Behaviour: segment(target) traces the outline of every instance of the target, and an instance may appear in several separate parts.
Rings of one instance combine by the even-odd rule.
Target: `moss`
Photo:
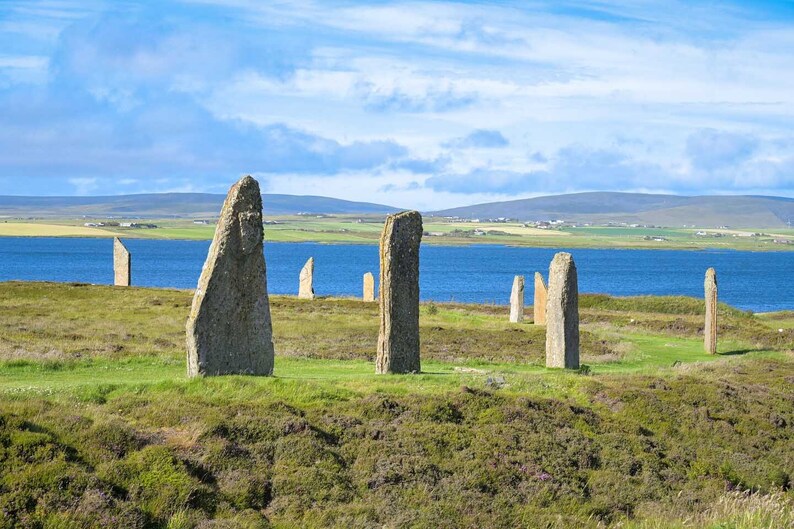
[[[149,446],[131,454],[124,459],[110,462],[98,468],[98,476],[123,491],[126,496],[141,506],[142,510],[150,515],[155,519],[165,521],[182,509],[196,507],[211,511],[214,506],[210,488],[191,475],[187,466],[174,455],[166,446]]]
[[[141,448],[146,442],[142,435],[128,424],[120,420],[116,419],[96,424],[92,427],[86,439],[92,442],[84,451],[86,457],[98,462],[110,457],[121,458],[132,452]]]

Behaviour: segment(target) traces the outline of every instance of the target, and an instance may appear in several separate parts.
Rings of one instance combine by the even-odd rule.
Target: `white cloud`
[[[30,55],[12,56],[4,55],[6,56],[0,55],[0,68],[30,69],[37,70],[43,70],[47,68],[49,62],[48,57],[44,56]]]
[[[74,191],[75,195],[88,195],[98,187],[98,178],[68,178],[68,183],[74,187]]]
[[[782,193],[791,189],[791,146],[794,142],[794,35],[791,20],[748,15],[746,5],[728,2],[707,7],[675,1],[663,7],[645,0],[511,3],[282,1],[197,0],[174,8],[169,4],[119,7],[112,3],[38,2],[12,2],[13,21],[0,21],[0,39],[21,38],[31,42],[0,55],[0,106],[7,115],[0,136],[12,140],[2,165],[7,171],[64,169],[75,181],[104,173],[146,186],[152,173],[166,179],[157,188],[184,188],[181,178],[193,171],[203,174],[195,189],[215,186],[211,173],[227,176],[249,168],[267,173],[271,185],[282,190],[309,187],[345,198],[382,201],[393,197],[436,206],[494,196],[509,188],[536,194],[545,181],[525,177],[555,171],[580,189],[612,186],[681,190],[778,188]],[[309,147],[293,153],[271,133],[282,126]],[[731,138],[753,138],[757,147],[745,156],[731,158]],[[4,94],[4,88],[32,82],[45,85],[52,100],[25,88]],[[506,141],[462,140],[476,130],[498,132]],[[39,39],[32,30],[37,23],[54,29]],[[464,188],[455,183],[462,174],[475,183]],[[365,172],[353,170],[374,155]],[[225,15],[207,24],[207,13]],[[377,153],[390,145],[398,155]],[[712,128],[715,138],[697,133]],[[435,176],[436,186],[420,187]]]

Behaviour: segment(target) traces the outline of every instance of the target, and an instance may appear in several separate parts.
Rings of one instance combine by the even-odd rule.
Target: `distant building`
[[[135,229],[154,229],[159,227],[156,224],[128,222],[123,223],[108,223],[108,225],[117,225],[120,227]]]

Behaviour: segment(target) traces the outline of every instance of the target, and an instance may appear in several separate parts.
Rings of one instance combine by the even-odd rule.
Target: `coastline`
[[[493,240],[467,240],[463,239],[443,240],[439,237],[424,237],[421,245],[445,247],[459,247],[486,246],[517,248],[614,250],[694,251],[730,251],[760,253],[776,252],[781,253],[794,252],[794,245],[766,245],[748,248],[731,245],[689,245],[661,244],[653,245],[635,244],[607,244],[597,240],[591,243],[566,237],[565,244],[560,244],[559,238],[548,242],[536,240],[524,242]],[[105,233],[64,235],[49,234],[45,233],[33,235],[8,235],[0,234],[0,239],[110,239],[115,238],[156,241],[175,241],[192,242],[211,241],[212,237],[145,236],[135,233],[105,231]],[[281,238],[269,239],[265,237],[265,244],[277,244],[282,243],[299,244],[306,243],[343,246],[348,245],[377,246],[379,240],[366,238],[356,239],[336,239],[325,240],[309,237],[303,239],[291,240]]]

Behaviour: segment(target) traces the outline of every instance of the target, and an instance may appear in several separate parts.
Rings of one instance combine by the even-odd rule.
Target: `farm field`
[[[600,295],[581,296],[582,371],[566,372],[543,368],[544,329],[531,323],[531,307],[523,324],[509,324],[505,306],[425,303],[421,306],[422,374],[398,376],[375,376],[373,360],[377,337],[377,304],[350,299],[271,297],[276,353],[275,377],[221,377],[193,380],[185,378],[184,325],[191,299],[190,291],[43,283],[0,283],[0,492],[1,526],[73,527],[106,524],[128,527],[440,527],[507,527],[787,527],[794,523],[794,313],[753,315],[720,304],[720,354],[707,356],[702,349],[702,301],[681,297],[616,298]]]
[[[794,241],[794,230],[778,229],[768,233],[763,230],[747,230],[682,228],[570,227],[550,229],[526,227],[519,223],[453,222],[429,216],[424,222],[425,236],[422,244],[466,245],[471,244],[495,244],[521,246],[575,248],[700,249],[732,249],[754,251],[782,251],[794,249],[794,243],[786,244],[787,240]],[[157,229],[133,229],[121,227],[83,227],[85,219],[78,221],[64,219],[59,221],[25,222],[7,221],[0,224],[0,236],[95,237],[113,237],[203,240],[212,239],[215,225],[197,225],[191,220],[158,219],[147,221],[157,225]],[[283,217],[267,217],[268,223],[265,227],[265,240],[275,242],[316,242],[338,244],[377,244],[382,227],[383,216],[339,216],[320,218],[301,216]]]
[[[99,230],[95,228],[85,227],[81,225],[44,223],[24,222],[6,222],[0,224],[0,236],[11,237],[110,237],[121,234],[110,230]]]

